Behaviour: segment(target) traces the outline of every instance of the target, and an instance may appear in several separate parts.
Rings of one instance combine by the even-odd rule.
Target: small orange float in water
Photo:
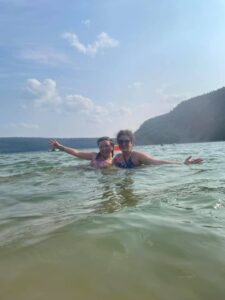
[[[114,145],[114,151],[120,151],[120,149],[118,145]]]

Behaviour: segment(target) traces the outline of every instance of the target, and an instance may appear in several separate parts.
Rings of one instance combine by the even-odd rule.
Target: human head
[[[114,145],[113,141],[109,137],[105,136],[100,138],[97,141],[97,142],[99,149],[100,153],[104,156],[108,156],[111,152],[113,157],[114,152]]]
[[[131,130],[120,130],[117,135],[117,142],[121,150],[121,151],[125,152],[130,150],[131,152],[134,141],[134,135]]]

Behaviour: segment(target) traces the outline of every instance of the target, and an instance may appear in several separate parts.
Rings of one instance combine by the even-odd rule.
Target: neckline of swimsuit
[[[130,161],[132,157],[130,156],[132,156],[132,152],[131,152],[128,158],[129,159],[126,159],[124,154],[122,153],[123,158],[124,162]]]
[[[132,155],[131,157],[132,153],[132,151],[128,159],[127,160],[123,154],[122,153],[123,157],[123,162],[120,163],[121,166],[126,168],[130,168],[134,167],[134,164],[132,160]]]

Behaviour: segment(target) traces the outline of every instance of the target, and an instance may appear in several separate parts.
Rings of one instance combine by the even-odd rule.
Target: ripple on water
[[[88,164],[61,153],[37,153],[6,155],[0,155],[0,205],[1,209],[0,224],[0,298],[5,300],[10,299],[67,299],[109,299],[166,299],[186,299],[190,300],[209,299],[223,299],[225,292],[224,286],[225,268],[224,252],[225,240],[225,188],[224,160],[223,155],[224,143],[171,145],[138,148],[163,159],[183,160],[191,153],[193,157],[200,154],[206,162],[199,166],[166,166],[144,167],[133,170],[120,170],[116,169],[94,170]]]

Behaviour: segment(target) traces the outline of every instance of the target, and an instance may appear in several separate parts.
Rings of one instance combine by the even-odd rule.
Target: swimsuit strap
[[[135,166],[132,160],[131,155],[127,160],[124,156],[123,154],[123,160],[125,161],[120,162],[118,165],[119,167],[124,168],[131,168],[135,167]]]
[[[98,160],[100,158],[101,154],[102,153],[98,152],[95,158],[95,160]]]

